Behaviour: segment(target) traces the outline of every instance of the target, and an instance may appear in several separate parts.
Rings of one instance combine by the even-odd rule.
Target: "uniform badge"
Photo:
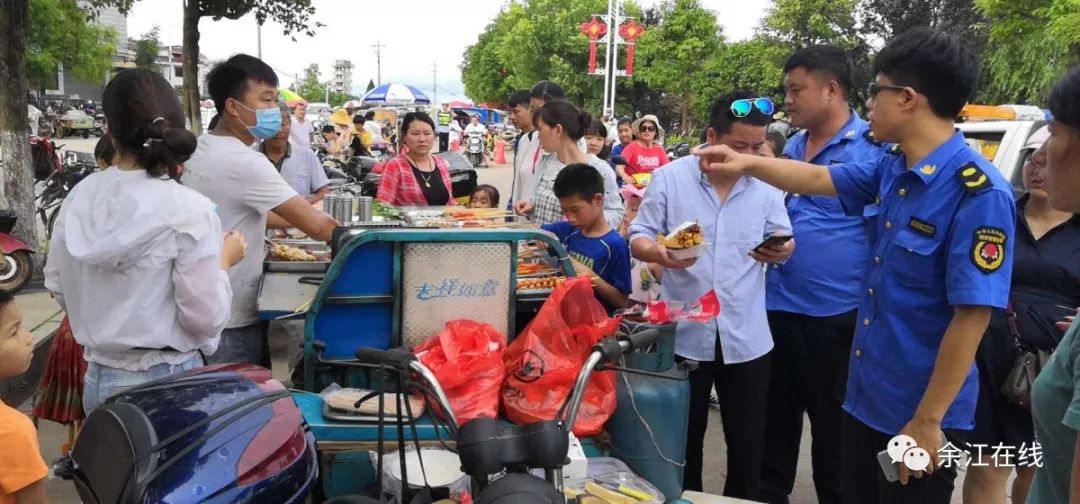
[[[987,175],[974,163],[968,163],[961,167],[958,173],[962,183],[969,194],[975,194],[984,188],[989,187],[992,183]]]
[[[1004,264],[1006,250],[1005,246],[1008,238],[1006,232],[1000,228],[988,227],[978,227],[974,233],[974,242],[971,259],[974,265],[982,272],[988,274],[997,271]]]
[[[864,139],[871,143],[875,145],[881,145],[881,142],[877,141],[873,134],[872,130],[869,129],[868,128],[864,134]]]
[[[936,226],[932,224],[914,217],[912,217],[909,223],[909,228],[921,234],[932,237],[936,234]]]
[[[920,168],[920,172],[926,175],[932,175],[936,170],[936,165],[925,165]]]

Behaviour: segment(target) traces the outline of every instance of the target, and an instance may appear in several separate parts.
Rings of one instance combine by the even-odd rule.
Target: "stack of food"
[[[506,219],[515,215],[511,212],[494,208],[447,208],[444,212],[444,217],[455,223],[461,227],[470,228],[481,228],[506,227],[507,224]]]
[[[657,242],[665,247],[671,257],[678,260],[682,260],[696,258],[701,255],[704,242],[704,237],[700,225],[696,222],[685,222],[666,236],[661,235],[657,237]]]

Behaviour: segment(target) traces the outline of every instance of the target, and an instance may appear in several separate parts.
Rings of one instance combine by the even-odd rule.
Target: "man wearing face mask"
[[[261,60],[246,54],[238,54],[215,67],[207,76],[207,86],[220,118],[214,129],[200,137],[197,150],[186,164],[181,182],[213,200],[224,229],[239,231],[249,243],[261,243],[267,227],[296,227],[314,238],[328,241],[337,223],[329,216],[315,209],[289,186],[266,157],[250,146],[256,142],[271,138],[281,129],[282,115],[277,104],[278,80],[273,70]],[[248,362],[270,367],[265,325],[258,319],[256,302],[262,271],[261,254],[251,254],[229,272],[233,295],[231,317],[222,334],[220,346],[215,354],[206,356],[208,363]]]

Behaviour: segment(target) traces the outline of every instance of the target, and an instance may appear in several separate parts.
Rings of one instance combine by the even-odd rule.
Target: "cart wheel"
[[[89,138],[90,134],[90,131],[85,129],[84,129],[82,133],[83,138],[85,139]]]
[[[0,263],[0,288],[12,293],[14,293],[26,286],[30,279],[33,272],[33,265],[29,251],[25,250],[21,250],[8,254],[4,254]]]

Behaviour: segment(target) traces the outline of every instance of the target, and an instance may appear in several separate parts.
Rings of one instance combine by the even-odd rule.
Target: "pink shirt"
[[[669,161],[665,151],[661,145],[655,143],[650,147],[646,148],[639,141],[634,141],[625,147],[621,155],[626,160],[627,164],[625,170],[628,175],[632,175],[640,173],[649,173],[658,168],[667,164]]]

